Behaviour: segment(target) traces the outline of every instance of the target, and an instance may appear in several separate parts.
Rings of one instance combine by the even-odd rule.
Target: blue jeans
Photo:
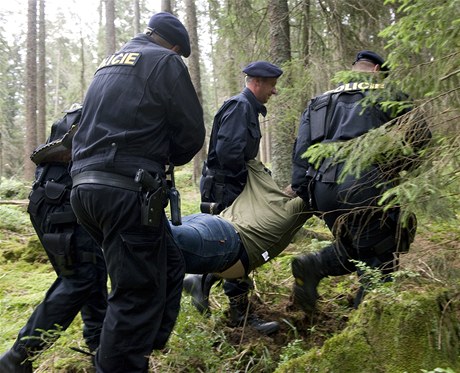
[[[218,216],[207,214],[199,213],[191,215],[182,218],[182,225],[178,226],[171,225],[173,236],[176,243],[182,252],[186,265],[186,273],[200,274],[221,272],[233,265],[240,258],[241,242],[239,236],[232,224]]]

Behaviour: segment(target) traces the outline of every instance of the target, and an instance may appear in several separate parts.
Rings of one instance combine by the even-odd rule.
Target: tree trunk
[[[46,85],[45,81],[46,77],[46,51],[45,42],[46,38],[45,17],[45,0],[39,0],[39,21],[38,44],[37,89],[37,107],[38,111],[37,126],[37,144],[43,144],[46,139]]]
[[[161,0],[161,11],[166,12],[173,13],[172,8],[171,0]]]
[[[310,45],[311,27],[312,23],[310,17],[310,11],[311,5],[310,0],[303,0],[302,5],[302,35],[302,54],[305,67],[307,67],[309,63],[310,59]]]
[[[282,188],[290,184],[291,178],[291,163],[292,149],[294,141],[296,124],[290,118],[283,121],[283,104],[280,96],[271,98],[276,101],[276,105],[272,103],[273,110],[270,118],[272,138],[272,167],[274,180]],[[289,10],[287,0],[269,0],[268,10],[270,25],[270,54],[272,61],[276,64],[281,65],[291,59],[291,55],[289,29]],[[280,79],[283,86],[289,86],[290,76],[285,72]]]
[[[60,88],[60,72],[59,74],[61,67],[61,52],[58,48],[57,53],[57,55],[55,64],[54,79],[55,85],[53,101],[53,118],[57,117],[59,112],[60,112],[59,104]]]
[[[139,0],[133,0],[134,16],[133,25],[134,33],[135,35],[141,32],[140,25],[140,7]]]
[[[105,29],[106,51],[106,55],[112,55],[116,50],[116,42],[115,19],[115,0],[105,0],[106,7],[105,11],[106,19]]]
[[[83,101],[87,86],[86,85],[85,73],[86,69],[85,48],[85,41],[82,32],[81,28],[80,31],[80,59],[81,63],[80,78],[80,103],[84,102]]]
[[[30,155],[37,145],[36,141],[37,137],[37,0],[28,0],[28,15],[27,38],[26,42],[27,46],[26,59],[26,91],[25,95],[26,113],[26,126],[24,157],[24,176],[25,180],[30,181],[33,179],[35,167],[33,163],[30,159]]]
[[[192,53],[188,59],[189,63],[188,65],[191,78],[201,104],[203,104],[203,98],[201,82],[200,61],[200,52],[198,40],[198,27],[195,2],[194,0],[185,0],[185,4],[186,20],[185,24],[189,34]],[[195,155],[193,162],[193,181],[196,183],[199,179],[203,162],[206,156],[206,148],[204,145],[201,150]]]

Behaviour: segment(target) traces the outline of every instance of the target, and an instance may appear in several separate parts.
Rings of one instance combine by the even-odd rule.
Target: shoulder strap
[[[51,130],[51,133],[45,144],[42,144],[37,147],[30,156],[30,159],[36,164],[48,162],[67,162],[70,158],[70,152],[73,136],[76,132],[82,109],[81,105],[74,107],[75,103],[66,113],[62,118],[53,123]]]

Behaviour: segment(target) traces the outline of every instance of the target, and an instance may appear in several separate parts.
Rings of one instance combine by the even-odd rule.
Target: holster
[[[158,188],[157,190],[149,192],[145,194],[141,208],[141,224],[147,226],[158,227],[161,223],[164,200],[164,188]]]
[[[202,201],[200,205],[200,212],[205,213],[217,215],[224,209],[223,198],[225,190],[225,184],[223,183],[216,182],[216,178],[213,176],[203,176],[202,189],[202,196],[201,194]]]
[[[203,176],[202,187],[202,196],[201,196],[203,200],[209,201],[211,197],[211,195],[213,184],[214,183],[213,176]]]
[[[153,177],[147,170],[139,169],[136,174],[135,178],[135,182],[140,184],[145,194],[141,208],[141,224],[145,226],[159,227],[163,216],[163,210],[167,203],[165,186],[161,178],[156,173]]]

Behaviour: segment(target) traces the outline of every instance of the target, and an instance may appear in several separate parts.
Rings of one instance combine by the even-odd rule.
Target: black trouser
[[[26,349],[28,353],[38,352],[48,347],[50,339],[39,338],[43,331],[66,330],[80,310],[83,321],[83,334],[88,347],[92,350],[97,349],[107,304],[107,276],[104,258],[101,249],[82,227],[77,224],[76,219],[60,220],[55,221],[52,217],[61,214],[65,216],[71,216],[72,212],[69,201],[69,190],[65,191],[62,201],[49,201],[45,199],[43,186],[32,193],[29,205],[29,210],[32,223],[40,240],[58,277],[48,290],[43,301],[36,308],[19,334],[14,349]],[[72,242],[62,243],[69,248],[68,257],[62,259],[69,264],[64,269],[56,253],[60,250],[64,251],[63,247],[51,247],[48,241],[43,239],[44,235],[66,237]],[[50,168],[46,179],[57,179],[66,169]],[[22,338],[32,336],[37,338]]]
[[[148,357],[154,348],[162,348],[170,335],[178,314],[185,266],[182,255],[169,234],[167,221],[163,210],[161,222],[158,227],[142,226],[140,222],[142,193],[115,187],[93,184],[85,184],[74,187],[71,196],[72,206],[80,222],[103,248],[112,287],[109,297],[107,313],[102,332],[100,346],[96,358],[96,371],[105,373],[148,372]]]
[[[357,269],[348,259],[360,260],[373,268],[381,268],[385,274],[394,271],[392,263],[397,247],[399,231],[397,223],[399,212],[396,208],[386,212],[378,205],[378,201],[383,191],[377,187],[379,180],[379,175],[376,169],[371,169],[368,173],[364,174],[359,180],[350,176],[341,184],[333,183],[315,182],[314,189],[314,195],[318,210],[322,212],[325,221],[336,239],[335,248],[341,261],[348,270]]]

